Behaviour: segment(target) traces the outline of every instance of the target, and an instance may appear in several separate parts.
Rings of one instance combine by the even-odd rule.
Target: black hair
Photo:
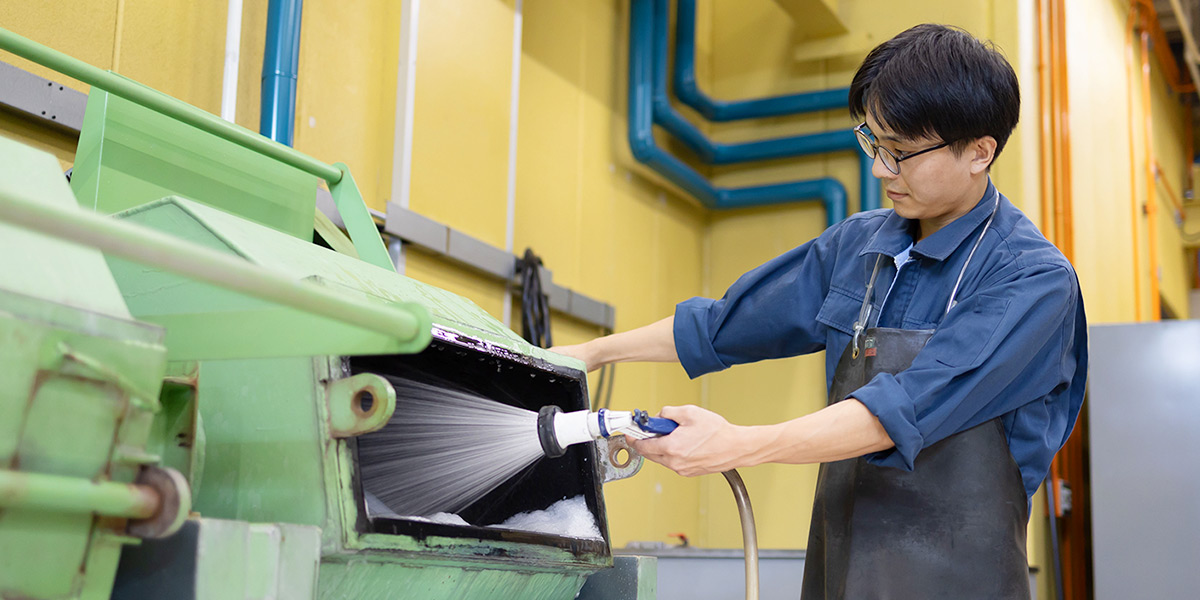
[[[849,93],[849,108],[854,120],[862,119],[868,110],[882,124],[904,138],[936,137],[951,143],[951,149],[959,155],[971,141],[986,136],[992,136],[998,144],[993,159],[1000,154],[1018,121],[1020,101],[1018,80],[1012,66],[992,43],[979,40],[961,28],[935,24],[922,24],[908,29],[876,47],[869,53],[853,78]]]

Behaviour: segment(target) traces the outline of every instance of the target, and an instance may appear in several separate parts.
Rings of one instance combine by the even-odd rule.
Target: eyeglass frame
[[[874,159],[878,156],[880,151],[885,153],[892,158],[895,163],[894,169],[889,165],[887,160],[880,159],[888,171],[895,175],[900,175],[900,162],[924,154],[949,146],[953,142],[945,141],[925,149],[899,156],[886,148],[879,145],[877,141],[872,140],[863,129],[867,127],[865,120],[853,129],[858,140],[860,148],[869,158]],[[874,138],[874,131],[870,135]]]

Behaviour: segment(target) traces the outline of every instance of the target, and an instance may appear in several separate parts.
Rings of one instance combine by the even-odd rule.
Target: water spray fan
[[[678,423],[670,419],[649,416],[644,410],[618,411],[603,409],[593,412],[585,410],[564,413],[558,406],[548,405],[538,411],[537,428],[539,441],[546,456],[552,458],[564,456],[567,446],[611,437],[615,435],[624,435],[633,439],[647,439],[668,434],[678,428]]]

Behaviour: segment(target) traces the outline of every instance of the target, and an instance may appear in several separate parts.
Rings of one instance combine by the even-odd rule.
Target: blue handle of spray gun
[[[639,410],[634,410],[634,421],[642,431],[658,435],[665,435],[671,433],[678,427],[678,423],[671,419],[656,417],[649,417],[645,411]]]
[[[678,423],[671,419],[655,417],[649,417],[646,425],[639,426],[646,432],[655,434],[664,435],[671,433],[678,427]]]

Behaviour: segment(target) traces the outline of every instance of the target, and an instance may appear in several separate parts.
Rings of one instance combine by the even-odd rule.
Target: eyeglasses
[[[853,128],[860,146],[868,157],[873,159],[878,156],[886,168],[893,174],[899,174],[899,163],[910,158],[949,146],[950,142],[944,142],[922,150],[910,153],[902,153],[898,156],[886,148],[881,146],[876,142],[872,133],[865,122]]]

